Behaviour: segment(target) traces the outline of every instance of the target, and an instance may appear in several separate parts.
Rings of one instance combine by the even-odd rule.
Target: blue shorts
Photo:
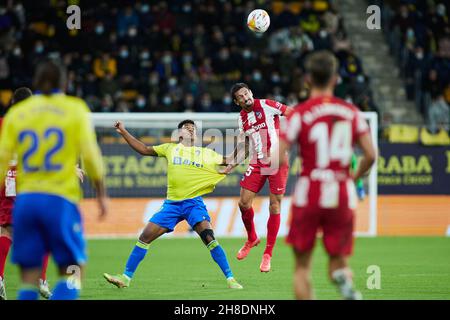
[[[61,267],[72,265],[80,265],[86,263],[85,242],[83,235],[83,227],[81,215],[76,205],[62,197],[55,195],[35,193],[18,194],[13,211],[14,230],[13,234],[12,251],[12,261],[18,264],[23,268],[34,268],[42,266],[43,257],[50,252],[58,266]]]
[[[172,232],[177,224],[185,219],[192,228],[198,223],[204,220],[211,221],[204,203],[202,197],[197,197],[195,198],[179,201],[165,200],[159,211],[153,215],[149,221],[170,230],[167,232]]]

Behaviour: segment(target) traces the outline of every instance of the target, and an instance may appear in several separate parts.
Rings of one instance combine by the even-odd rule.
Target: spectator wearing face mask
[[[99,87],[99,92],[100,96],[104,96],[108,95],[112,97],[114,97],[118,92],[120,88],[118,83],[113,74],[109,72],[106,72],[104,77],[100,80]]]
[[[117,33],[119,37],[124,37],[127,33],[130,27],[139,27],[139,17],[135,11],[132,6],[127,6],[124,10],[120,10],[117,16]]]
[[[260,69],[254,69],[251,75],[251,78],[249,82],[249,87],[252,88],[252,92],[253,92],[255,96],[264,96],[266,91],[265,80],[264,82],[263,75]]]
[[[172,53],[169,51],[165,51],[157,63],[155,68],[156,70],[159,74],[160,78],[168,78],[172,76],[176,76],[179,74],[180,70],[178,62],[175,57],[173,57]]]
[[[144,95],[140,94],[139,94],[136,99],[134,105],[134,106],[132,109],[133,112],[146,112],[150,111],[148,109],[147,101]]]
[[[106,29],[104,24],[102,21],[98,21],[95,25],[93,32],[90,33],[88,39],[89,47],[94,48],[102,52],[107,52],[105,51],[110,50],[109,33]]]
[[[449,118],[450,114],[450,110],[449,106],[446,102],[442,94],[436,96],[432,96],[431,104],[429,105],[427,115],[428,128],[431,133],[437,133],[441,129],[445,130],[445,131],[449,132],[450,124],[450,120]]]
[[[182,103],[181,109],[186,112],[194,112],[195,108],[195,100],[194,96],[190,93],[186,93],[183,98]]]
[[[16,44],[13,49],[7,60],[7,64],[8,64],[10,69],[13,70],[13,77],[11,77],[12,82],[14,89],[22,85],[26,84],[26,86],[30,86],[29,83],[29,68],[24,60],[24,55],[22,50],[20,46]]]
[[[117,58],[117,67],[118,73],[121,77],[126,76],[133,76],[135,75],[137,70],[136,65],[136,61],[132,58],[128,47],[124,45],[120,47]]]

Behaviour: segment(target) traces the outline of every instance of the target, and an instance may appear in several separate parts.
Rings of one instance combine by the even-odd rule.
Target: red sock
[[[0,277],[4,278],[4,272],[6,261],[9,251],[12,241],[10,238],[3,236],[1,236],[0,239]]]
[[[46,280],[46,276],[48,264],[49,258],[49,254],[45,255],[45,256],[43,260],[42,269],[41,277],[40,278],[45,281]]]
[[[280,214],[270,214],[269,217],[267,224],[267,242],[264,254],[269,254],[271,257],[273,248],[275,245],[280,224]]]
[[[256,240],[258,238],[257,237],[254,225],[254,220],[253,222],[254,216],[254,211],[252,207],[250,208],[245,210],[241,209],[242,217],[243,222],[247,232],[248,238],[248,240],[252,242]]]

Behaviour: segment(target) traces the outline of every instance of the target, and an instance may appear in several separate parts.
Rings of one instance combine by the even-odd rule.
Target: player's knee
[[[251,208],[252,205],[251,201],[243,200],[239,200],[239,203],[238,204],[241,211],[243,210],[247,210]]]
[[[280,203],[276,202],[272,202],[274,203],[270,203],[269,208],[270,215],[271,214],[279,214],[280,212]]]
[[[206,229],[199,233],[200,237],[204,243],[204,244],[208,246],[211,242],[215,241],[214,233],[212,229]]]
[[[12,239],[12,230],[11,226],[0,226],[0,235],[10,239]]]
[[[145,230],[144,230],[139,237],[139,240],[144,243],[149,244],[151,243],[154,238],[154,235],[152,233]]]

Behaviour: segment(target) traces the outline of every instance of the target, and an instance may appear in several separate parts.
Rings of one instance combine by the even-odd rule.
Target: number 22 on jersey
[[[49,171],[48,172],[61,170],[63,164],[57,163],[53,160],[54,155],[64,146],[64,133],[60,128],[52,127],[46,130],[41,137],[35,130],[24,130],[19,133],[19,143],[29,143],[28,149],[23,153],[22,160],[24,173],[25,172]],[[36,161],[32,161],[39,149],[46,147],[46,150],[42,150],[45,154],[43,163],[36,165]],[[49,141],[49,146],[43,146],[44,142],[46,142]]]

